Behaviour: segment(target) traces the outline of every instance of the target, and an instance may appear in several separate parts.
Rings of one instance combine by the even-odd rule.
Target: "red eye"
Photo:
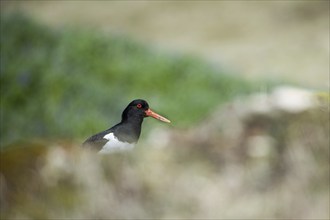
[[[137,108],[142,108],[142,105],[141,104],[137,104]]]

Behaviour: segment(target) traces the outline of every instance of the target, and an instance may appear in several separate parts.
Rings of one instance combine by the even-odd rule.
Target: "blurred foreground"
[[[223,106],[205,121],[194,128],[186,130],[158,130],[154,132],[132,152],[101,155],[81,149],[79,145],[66,142],[39,143],[17,143],[1,153],[1,219],[30,218],[37,219],[72,218],[105,219],[126,218],[214,218],[219,219],[236,218],[329,219],[329,100],[320,98],[314,106],[303,105],[309,96],[303,91],[291,88],[280,88],[267,96],[255,95],[239,101]],[[287,99],[276,100],[284,90],[287,96],[291,93],[291,101],[297,101],[295,105],[285,105],[282,101]]]

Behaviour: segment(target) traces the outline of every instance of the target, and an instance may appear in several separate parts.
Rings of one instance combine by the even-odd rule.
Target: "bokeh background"
[[[1,1],[1,113],[1,156],[0,195],[2,219],[32,218],[96,218],[100,219],[123,218],[209,218],[217,219],[236,218],[329,219],[329,5],[329,1],[91,1]],[[123,110],[130,101],[137,98],[146,99],[154,110],[172,120],[171,126],[151,119],[145,119],[141,140],[133,152],[102,156],[81,150],[80,143],[88,137],[117,123]]]

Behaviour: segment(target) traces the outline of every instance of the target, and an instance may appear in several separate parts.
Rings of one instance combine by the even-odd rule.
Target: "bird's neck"
[[[143,118],[135,118],[129,117],[127,118],[122,120],[119,124],[120,124],[120,129],[119,127],[117,136],[119,139],[119,140],[130,143],[137,142],[140,136],[141,132],[141,127],[143,120]]]
[[[122,117],[121,124],[133,125],[131,126],[135,127],[141,127],[142,123],[144,118],[138,115],[129,115],[125,117]]]

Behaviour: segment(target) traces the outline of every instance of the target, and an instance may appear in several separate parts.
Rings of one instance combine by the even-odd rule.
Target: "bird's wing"
[[[83,144],[83,147],[89,148],[99,151],[103,148],[102,147],[110,140],[105,139],[104,137],[106,134],[106,132],[103,132],[96,134],[87,139]]]

